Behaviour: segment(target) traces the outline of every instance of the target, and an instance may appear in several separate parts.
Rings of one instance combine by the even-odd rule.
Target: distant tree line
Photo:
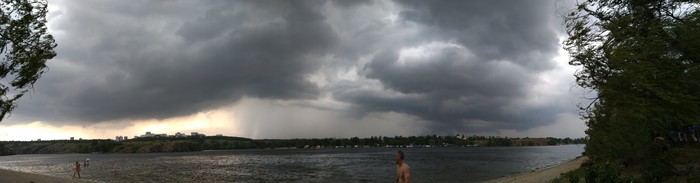
[[[400,136],[389,137],[385,136],[374,136],[367,138],[351,137],[353,138],[333,138],[311,139],[292,139],[278,140],[270,139],[253,141],[258,148],[270,148],[287,147],[306,148],[321,147],[325,148],[332,147],[406,147],[410,146],[417,147],[455,147],[478,146],[522,146],[549,145],[572,144],[581,144],[585,143],[585,138],[579,138],[575,139],[567,138],[562,139],[550,137],[546,138],[514,138],[494,136],[446,136],[429,135],[425,136],[410,136],[406,137]]]
[[[389,137],[385,136],[374,136],[367,138],[354,137],[350,138],[322,138],[300,139],[253,139],[237,137],[217,136],[197,137],[160,137],[138,138],[120,141],[102,139],[90,140],[64,140],[42,141],[13,141],[3,142],[6,147],[10,148],[17,154],[66,153],[139,153],[162,152],[183,152],[207,150],[258,149],[291,148],[319,148],[392,147],[456,147],[479,146],[538,146],[545,145],[578,144],[586,143],[584,138],[573,139],[569,138],[515,138],[492,136],[447,136],[427,135],[425,136],[410,136],[406,137],[400,136]]]

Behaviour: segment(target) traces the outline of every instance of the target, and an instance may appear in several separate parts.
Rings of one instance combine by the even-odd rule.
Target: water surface
[[[116,154],[52,154],[0,156],[0,168],[69,178],[72,174],[72,166],[77,160],[82,164],[86,158],[90,159],[90,167],[83,167],[82,178],[99,182],[392,182],[395,174],[395,154],[398,149],[388,148],[357,148],[353,149],[300,149],[208,151],[180,153]],[[560,146],[514,147],[425,148],[404,148],[406,162],[410,165],[412,182],[478,182],[555,165],[575,158],[583,152],[583,145],[564,145]],[[119,175],[113,174],[116,169]]]

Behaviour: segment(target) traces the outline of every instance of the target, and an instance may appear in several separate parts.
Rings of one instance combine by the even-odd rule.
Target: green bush
[[[608,163],[603,163],[605,164],[593,164],[587,168],[586,169],[585,178],[587,182],[615,182],[615,181],[619,175],[619,171]]]
[[[571,174],[567,174],[566,177],[568,179],[569,183],[577,183],[581,180],[580,179],[579,175],[578,175],[574,173],[569,173]]]

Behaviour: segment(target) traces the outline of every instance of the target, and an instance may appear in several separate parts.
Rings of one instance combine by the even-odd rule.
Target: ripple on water
[[[83,178],[103,182],[391,182],[395,173],[395,149],[371,149],[272,150],[209,151],[184,153],[124,154],[78,154],[56,155],[21,155],[0,157],[0,168],[63,177],[71,177],[73,162],[78,161],[82,162],[87,158],[91,158],[91,165],[82,169]],[[560,163],[580,155],[584,146],[554,146],[552,147],[505,148],[443,148],[421,149],[404,149],[408,163],[411,167],[413,179],[417,182],[478,182]],[[115,169],[120,173],[115,176]]]

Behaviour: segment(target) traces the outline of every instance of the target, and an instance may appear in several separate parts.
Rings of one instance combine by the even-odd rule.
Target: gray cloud
[[[387,49],[377,54],[364,68],[364,76],[379,81],[386,92],[371,90],[355,89],[365,84],[361,81],[338,84],[334,86],[334,97],[339,100],[355,104],[355,109],[362,114],[373,111],[396,112],[410,114],[433,122],[431,127],[434,132],[447,133],[465,131],[470,132],[501,129],[513,129],[522,130],[553,123],[558,113],[571,111],[571,107],[554,104],[539,106],[528,103],[524,100],[538,81],[537,74],[553,68],[553,58],[559,49],[557,28],[552,26],[554,21],[554,3],[545,1],[531,2],[496,1],[471,2],[463,1],[397,1],[403,9],[400,14],[404,24],[417,24],[424,38],[423,42],[415,42]],[[420,58],[400,58],[401,50],[407,48],[429,50]],[[448,45],[424,47],[435,41]]]
[[[542,125],[553,123],[557,114],[568,110],[557,105],[545,106],[538,107],[527,103],[522,100],[527,97],[531,85],[536,84],[536,74],[510,62],[496,61],[484,61],[477,58],[463,53],[468,52],[462,48],[453,47],[436,50],[435,56],[414,60],[399,60],[397,52],[385,52],[378,55],[368,64],[366,74],[367,78],[379,80],[388,91],[382,90],[362,89],[362,82],[340,82],[335,85],[333,94],[338,100],[356,104],[356,110],[362,114],[369,112],[397,112],[409,114],[435,122],[430,127],[436,132],[445,133],[455,131],[470,132],[500,129],[514,129],[523,130]]]
[[[548,59],[555,55],[558,47],[557,27],[552,27],[552,22],[558,22],[555,18],[555,1],[539,1],[535,2],[498,0],[490,1],[437,1],[401,0],[397,2],[406,8],[400,15],[406,20],[428,26],[432,33],[437,34],[444,39],[455,39],[461,44],[473,50],[476,55],[484,60],[508,60],[534,70],[550,69],[552,65]]]
[[[502,129],[522,130],[553,123],[559,113],[572,111],[565,103],[532,103],[527,99],[539,81],[538,74],[554,69],[553,57],[557,54],[560,30],[552,1],[521,2],[517,1],[285,1],[213,1],[201,2],[179,1],[151,2],[90,1],[63,1],[51,4],[59,7],[60,12],[52,12],[48,23],[59,44],[57,58],[49,62],[50,71],[37,83],[35,93],[23,99],[13,116],[15,120],[42,120],[54,123],[86,123],[115,120],[142,119],[161,119],[187,115],[232,104],[245,97],[261,101],[270,100],[294,101],[290,108],[274,107],[277,112],[261,118],[255,111],[277,104],[268,102],[245,111],[248,118],[276,120],[288,118],[304,108],[314,108],[303,115],[321,115],[325,119],[355,117],[341,120],[367,125],[381,116],[392,116],[393,122],[382,126],[398,125],[404,119],[420,121],[406,124],[420,124],[419,131],[429,133],[475,132]],[[262,129],[277,122],[271,121],[249,121],[251,129]],[[309,76],[317,76],[321,81],[310,80]],[[319,101],[328,95],[331,101]],[[287,123],[282,130],[295,126]],[[353,78],[344,78],[342,74],[350,74]],[[353,125],[339,125],[349,129]]]
[[[363,5],[370,5],[373,3],[372,0],[354,0],[350,1],[344,0],[334,0],[332,1],[333,5],[340,7],[353,7]]]
[[[139,8],[152,3],[146,1],[144,5],[129,3],[117,5],[113,2],[108,6],[101,6],[103,2],[90,1],[66,5],[61,22],[55,23],[64,35],[58,36],[63,45],[57,49],[60,55],[57,59],[84,67],[81,74],[70,74],[81,70],[57,66],[37,85],[41,92],[55,95],[41,100],[52,100],[61,105],[53,110],[69,119],[84,121],[99,121],[121,119],[167,118],[210,109],[234,102],[243,96],[278,99],[314,99],[318,93],[318,87],[305,79],[306,74],[316,69],[317,57],[325,55],[327,50],[338,42],[334,32],[324,21],[324,16],[318,11],[322,3],[300,2],[220,2],[180,13],[167,9]],[[186,4],[168,4],[181,2],[163,2],[182,10],[191,8]],[[24,108],[42,107],[24,103]],[[50,83],[63,83],[56,86]]]

